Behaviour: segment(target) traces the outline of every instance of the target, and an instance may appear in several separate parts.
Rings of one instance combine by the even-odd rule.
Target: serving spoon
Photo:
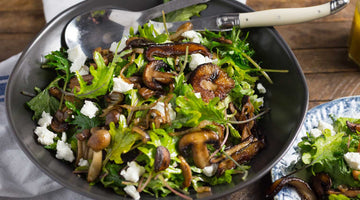
[[[124,35],[128,34],[131,27],[133,28],[136,33],[139,25],[142,25],[146,23],[151,19],[161,16],[163,11],[167,13],[183,8],[202,3],[205,3],[211,0],[173,0],[168,2],[143,11],[136,12],[125,10],[118,8],[96,8],[91,11],[87,11],[80,15],[74,18],[67,24],[63,33],[64,40],[68,48],[72,48],[79,45],[87,57],[92,57],[92,52],[96,47],[108,48],[112,42],[116,41],[117,42],[121,40]]]

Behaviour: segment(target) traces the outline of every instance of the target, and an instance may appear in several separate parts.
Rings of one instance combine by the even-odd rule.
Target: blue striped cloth
[[[0,76],[0,102],[4,102],[5,92],[6,85],[9,77],[9,75],[4,75],[6,76]]]

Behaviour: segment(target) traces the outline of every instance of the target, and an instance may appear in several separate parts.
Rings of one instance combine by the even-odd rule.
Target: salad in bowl
[[[116,193],[130,196],[134,199],[140,199],[140,193],[147,193],[156,197],[164,196],[173,193],[188,200],[191,190],[199,193],[210,192],[213,185],[231,183],[233,174],[241,174],[244,180],[250,167],[249,161],[259,153],[265,145],[264,135],[257,128],[257,119],[267,112],[263,105],[263,99],[266,89],[259,81],[259,77],[264,75],[271,81],[265,72],[250,58],[254,51],[250,49],[243,32],[237,29],[228,32],[192,31],[192,23],[185,23],[174,33],[160,33],[151,25],[140,26],[138,33],[131,32],[124,44],[114,42],[109,49],[96,48],[92,58],[87,58],[79,46],[69,49],[62,48],[45,56],[46,61],[41,67],[56,74],[55,79],[44,89],[35,88],[38,94],[25,104],[33,111],[33,120],[38,123],[34,131],[37,142],[54,153],[55,157],[70,163],[74,168],[73,173],[83,177],[91,184],[101,183],[106,187],[112,188]]]

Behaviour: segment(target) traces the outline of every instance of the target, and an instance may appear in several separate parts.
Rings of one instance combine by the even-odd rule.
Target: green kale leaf
[[[105,163],[109,160],[111,160],[118,164],[122,164],[123,162],[121,155],[128,152],[136,141],[140,139],[140,136],[136,133],[131,132],[131,129],[126,127],[121,124],[123,123],[119,123],[119,127],[117,129],[114,123],[110,123],[110,129],[109,131],[111,135],[111,141],[110,146],[106,148],[107,154],[107,155],[104,162]]]
[[[80,87],[80,91],[78,92],[75,91],[75,95],[79,98],[83,98],[81,99],[88,98],[93,99],[98,97],[98,96],[106,94],[109,89],[112,79],[115,67],[116,66],[111,64],[108,66],[106,66],[103,58],[100,53],[95,51],[94,54],[94,59],[97,66],[96,70],[93,65],[90,68],[90,72],[93,77],[92,83],[89,86],[83,79],[81,75],[77,73],[76,75],[79,81]]]
[[[39,93],[36,96],[26,103],[26,104],[34,113],[32,118],[35,122],[36,121],[40,118],[43,111],[51,114],[52,115],[58,110],[59,106],[59,101],[54,97],[49,94],[48,89],[54,85],[54,82],[52,82],[48,87]]]

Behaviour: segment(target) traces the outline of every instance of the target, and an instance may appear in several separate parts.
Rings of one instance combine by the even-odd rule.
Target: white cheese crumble
[[[201,97],[201,93],[199,92],[195,93],[194,93],[196,97],[200,99]]]
[[[314,137],[316,137],[314,138],[318,137],[322,135],[322,131],[317,128],[314,128],[310,130],[310,134]]]
[[[78,166],[89,166],[89,164],[88,160],[86,160],[82,158],[81,157],[78,163]]]
[[[50,145],[54,143],[54,139],[57,135],[51,131],[46,128],[48,127],[42,126],[38,126],[40,127],[36,127],[36,130],[35,128],[34,132],[38,137],[37,139],[39,143],[41,143],[43,145]]]
[[[75,158],[73,153],[71,149],[71,145],[61,140],[60,139],[57,143],[56,150],[57,150],[56,154],[56,158],[59,159],[63,159],[67,161],[72,162]]]
[[[72,63],[70,67],[70,71],[73,72],[80,71],[80,70],[85,63],[85,62],[87,58],[83,51],[82,50],[80,46],[81,45],[76,45],[76,46],[67,50],[68,56],[68,58]]]
[[[126,185],[128,186],[124,187],[124,191],[135,200],[136,200],[140,199],[140,195],[135,186],[133,185]]]
[[[44,111],[43,110],[41,117],[38,121],[38,125],[42,127],[46,127],[50,125],[53,118],[50,114],[51,113],[48,113]]]
[[[190,31],[187,31],[181,34],[181,36],[186,38],[190,39],[190,41],[195,43],[199,43],[202,41],[202,37],[201,34],[193,30],[188,30]]]
[[[347,152],[344,156],[344,158],[349,167],[356,170],[360,170],[360,153],[358,152]]]
[[[165,110],[164,105],[166,105],[162,102],[158,102],[154,107],[151,108],[157,110],[161,113],[162,116],[165,116]],[[167,108],[168,112],[169,115],[171,120],[175,120],[176,118],[176,113],[172,108],[171,104],[169,104],[171,103],[167,104]]]
[[[266,93],[266,90],[264,86],[260,83],[257,84],[257,91],[258,89],[259,93],[264,94]]]
[[[125,171],[125,169],[120,172],[120,176],[121,174],[125,179],[126,180],[132,182],[137,182],[139,179],[141,175],[145,173],[145,168],[139,165],[134,161],[132,161],[127,163],[128,167]]]
[[[320,120],[318,124],[318,129],[322,131],[326,130],[327,129],[331,131],[331,135],[335,135],[336,133],[334,130],[333,126],[330,124]]]
[[[130,84],[125,81],[120,77],[116,77],[114,78],[113,79],[114,84],[113,86],[113,90],[111,91],[115,92],[124,93],[132,89],[133,89],[134,85],[135,84]]]
[[[211,177],[216,173],[218,166],[218,164],[212,164],[212,165],[204,167],[202,170],[203,174],[207,176],[207,177]]]
[[[123,39],[119,42],[113,42],[110,47],[109,50],[110,52],[114,53],[118,53],[122,51],[125,47],[126,39],[124,41]],[[116,50],[117,48],[117,52]]]
[[[88,116],[90,118],[91,118],[95,117],[97,112],[98,112],[98,108],[93,102],[86,100],[85,101],[85,102],[83,106],[80,111],[83,115]]]
[[[201,55],[203,54],[196,53],[195,54],[191,54],[191,62],[190,60],[189,66],[192,71],[196,69],[197,67],[198,66],[205,63],[209,63],[213,62],[213,60],[206,56]]]
[[[65,142],[66,142],[67,138],[66,132],[62,132],[62,135],[61,140]]]

